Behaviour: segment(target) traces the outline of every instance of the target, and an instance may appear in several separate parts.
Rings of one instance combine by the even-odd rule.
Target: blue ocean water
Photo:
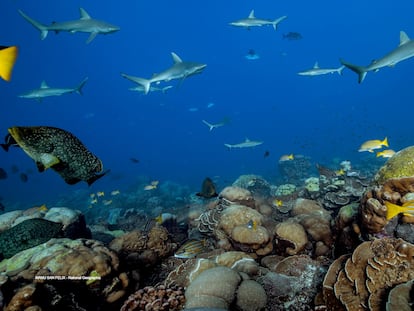
[[[198,191],[205,176],[215,177],[219,187],[227,186],[241,174],[257,174],[276,181],[278,158],[284,154],[300,154],[310,157],[313,162],[330,166],[336,160],[349,160],[355,165],[373,162],[379,165],[385,161],[370,154],[357,152],[359,145],[366,140],[388,137],[391,149],[398,150],[412,144],[412,74],[414,63],[410,60],[368,75],[362,84],[358,84],[356,74],[345,69],[342,77],[336,74],[316,77],[299,77],[296,72],[311,68],[317,60],[321,67],[340,67],[339,57],[359,65],[366,65],[398,46],[400,29],[414,36],[413,3],[409,0],[372,2],[350,1],[340,4],[330,1],[206,1],[99,1],[85,3],[81,1],[50,1],[6,0],[0,2],[0,45],[19,45],[20,52],[11,83],[0,81],[0,96],[2,104],[0,131],[5,137],[8,127],[42,125],[55,126],[73,132],[112,172],[89,187],[84,182],[69,186],[53,171],[38,173],[32,160],[18,148],[0,154],[0,166],[9,172],[9,178],[0,181],[0,196],[6,207],[20,201],[28,205],[52,202],[63,195],[73,195],[82,190],[94,192],[103,190],[128,189],[144,176],[149,180],[173,181]],[[171,52],[175,52],[184,60],[208,64],[203,73],[180,81],[172,81],[174,87],[165,94],[155,93],[144,95],[128,90],[133,84],[120,76],[120,72],[148,78],[172,65]],[[42,23],[77,19],[82,6],[92,17],[120,26],[120,32],[98,36],[89,44],[85,44],[89,34],[50,33],[44,41],[40,40],[38,31],[18,14],[18,9]],[[74,87],[85,77],[89,78],[82,96],[75,94],[46,98],[41,102],[21,98],[17,96],[36,87],[44,80],[52,87]],[[246,17],[253,8],[257,18],[272,19],[287,15],[276,31],[270,26],[247,29],[230,26],[229,22]],[[265,141],[262,145],[251,149],[229,150],[223,145],[242,142],[246,139]],[[210,132],[201,120],[217,123],[226,117],[232,122]],[[22,183],[18,175],[9,171],[14,164],[22,171],[30,171],[28,183]],[[290,31],[301,32],[303,39],[296,41],[283,40],[283,34]],[[261,56],[259,60],[249,61],[243,56],[252,48]],[[132,163],[130,158],[139,159],[139,163]],[[269,157],[263,157],[265,151],[271,152]]]

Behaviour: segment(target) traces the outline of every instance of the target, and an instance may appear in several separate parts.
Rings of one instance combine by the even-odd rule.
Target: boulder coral
[[[185,294],[186,300],[186,308],[215,308],[228,309],[230,304],[232,303],[235,298],[236,290],[241,281],[240,275],[235,271],[229,268],[220,266],[220,267],[211,268],[203,272],[192,282],[190,284],[186,290]]]
[[[253,197],[250,191],[246,189],[240,187],[234,186],[228,186],[223,189],[219,194],[219,200],[229,202],[234,204],[238,204],[251,207],[254,208],[255,206],[255,202]]]
[[[276,247],[281,253],[285,252],[289,255],[293,255],[297,254],[303,250],[308,242],[306,231],[302,225],[294,221],[290,220],[287,220],[278,224],[275,229],[275,239]]]
[[[260,284],[253,280],[243,280],[237,289],[237,293],[236,304],[241,310],[246,311],[256,311],[264,309],[266,305],[267,300],[267,296],[265,291]]]

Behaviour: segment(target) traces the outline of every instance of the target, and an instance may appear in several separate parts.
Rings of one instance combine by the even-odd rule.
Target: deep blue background
[[[396,150],[412,145],[413,61],[408,60],[391,69],[386,68],[377,73],[369,72],[362,86],[357,83],[357,75],[345,69],[343,76],[335,75],[312,77],[298,76],[296,72],[310,68],[318,60],[320,67],[338,67],[340,57],[359,65],[366,65],[395,48],[399,42],[399,31],[404,30],[414,37],[414,3],[410,1],[283,1],[154,1],[56,1],[2,0],[0,4],[0,45],[19,45],[20,53],[10,84],[0,80],[0,96],[2,110],[0,116],[0,133],[6,135],[8,127],[15,125],[46,125],[59,127],[74,133],[113,173],[93,184],[91,191],[103,189],[124,189],[141,176],[162,181],[171,180],[198,189],[204,176],[213,176],[224,186],[242,174],[253,173],[272,178],[277,174],[277,163],[280,156],[288,153],[301,154],[311,157],[314,162],[330,165],[334,160],[375,161],[374,155],[356,152],[364,140],[389,138],[391,148]],[[37,173],[33,161],[17,148],[8,153],[0,152],[0,166],[7,170],[15,163],[23,171],[32,168],[28,183],[22,183],[15,174],[0,182],[0,195],[5,203],[17,200],[40,203],[55,196],[87,188],[85,182],[70,187],[54,172]],[[173,81],[174,88],[166,94],[154,93],[145,96],[128,90],[133,84],[120,76],[120,72],[148,78],[172,65],[172,50],[184,60],[206,63],[207,67],[202,74],[187,79],[181,83]],[[89,34],[50,33],[44,41],[40,40],[38,32],[17,13],[18,8],[41,23],[78,19],[78,7],[83,7],[91,16],[121,26],[119,33],[98,35],[92,43],[85,44]],[[40,86],[43,79],[52,87],[73,87],[85,77],[89,77],[82,97],[76,94],[47,98],[41,102],[21,98],[17,95]],[[276,31],[270,26],[248,30],[227,25],[231,21],[246,17],[253,8],[258,18],[275,19],[283,15],[289,16]],[[246,137],[265,142],[255,149],[227,150],[223,144],[242,142]],[[232,123],[209,132],[201,119],[216,123],[225,117],[230,118]],[[301,32],[303,39],[299,41],[288,41],[281,36],[290,31]],[[243,57],[251,47],[260,55],[260,60],[250,61]],[[130,157],[139,158],[140,164],[132,164]],[[265,150],[270,151],[270,157],[263,158]],[[188,108],[199,108],[191,113]],[[207,108],[212,101],[215,105]]]

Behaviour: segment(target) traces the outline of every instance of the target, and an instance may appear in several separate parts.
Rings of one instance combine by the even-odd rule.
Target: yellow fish
[[[113,190],[111,193],[112,196],[119,195],[120,193],[120,191],[118,190]]]
[[[162,224],[169,221],[173,222],[176,221],[177,217],[176,215],[169,213],[163,213],[161,214],[155,218],[155,221],[159,224],[161,225]]]
[[[396,153],[394,150],[390,149],[387,149],[376,153],[376,157],[390,158],[391,157]]]
[[[145,186],[144,189],[145,190],[151,190],[156,189],[159,183],[159,182],[157,179],[156,181],[152,181],[150,184]]]
[[[95,198],[96,194],[95,196],[95,193],[91,193],[90,196],[91,199]]]
[[[279,160],[279,162],[289,161],[294,159],[294,155],[293,154],[290,154],[286,155],[282,155]]]
[[[108,206],[108,205],[112,204],[112,200],[103,200],[103,204],[104,206]]]
[[[37,207],[37,210],[41,212],[46,212],[48,210],[45,204],[44,204],[39,207]]]
[[[9,46],[11,47],[4,46],[0,46],[0,77],[6,81],[8,82],[11,80],[11,76],[14,65],[17,58],[18,52],[18,47],[16,46]]]
[[[90,203],[93,204],[97,204],[98,202],[97,198],[93,198],[95,199],[92,199]]]
[[[186,242],[178,249],[174,255],[174,257],[184,259],[192,258],[197,256],[197,255],[205,250],[206,246],[206,242],[205,240],[201,240],[191,239]]]
[[[341,168],[341,169],[335,171],[335,173],[337,176],[341,176],[345,175],[345,170]]]
[[[101,197],[105,195],[106,194],[102,191],[99,192],[98,191],[96,195],[99,197]]]
[[[373,150],[382,148],[382,146],[384,146],[388,147],[388,140],[386,136],[384,139],[385,140],[369,140],[363,143],[360,147],[358,151],[360,152],[367,151],[372,153],[373,151]]]
[[[257,228],[257,222],[255,220],[251,220],[247,223],[247,227],[250,229],[256,230]]]
[[[279,207],[283,205],[283,201],[279,199],[274,199],[272,203],[274,206]]]
[[[410,216],[414,216],[414,200],[405,202],[402,206],[400,206],[387,201],[384,201],[384,205],[385,204],[387,208],[387,212],[386,216],[387,220],[388,220],[396,216],[401,213],[403,213],[403,215]]]

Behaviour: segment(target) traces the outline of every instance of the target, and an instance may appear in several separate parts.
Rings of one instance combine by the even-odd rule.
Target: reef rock
[[[374,180],[378,184],[382,184],[389,179],[393,178],[414,177],[414,145],[406,148],[399,151],[390,158],[388,160],[379,170],[375,176]]]
[[[118,271],[119,262],[116,254],[105,247],[102,243],[92,240],[80,239],[76,240],[64,239],[53,239],[35,247],[22,251],[10,258],[3,260],[0,264],[0,273],[7,278],[7,282],[3,282],[2,290],[5,294],[6,310],[12,310],[11,305],[23,304],[21,294],[27,288],[34,288],[29,302],[24,303],[25,308],[35,305],[34,301],[43,310],[57,310],[70,307],[82,308],[93,311],[97,305],[108,306],[123,296],[128,285],[128,278],[126,274]],[[23,294],[23,298],[30,297]]]

